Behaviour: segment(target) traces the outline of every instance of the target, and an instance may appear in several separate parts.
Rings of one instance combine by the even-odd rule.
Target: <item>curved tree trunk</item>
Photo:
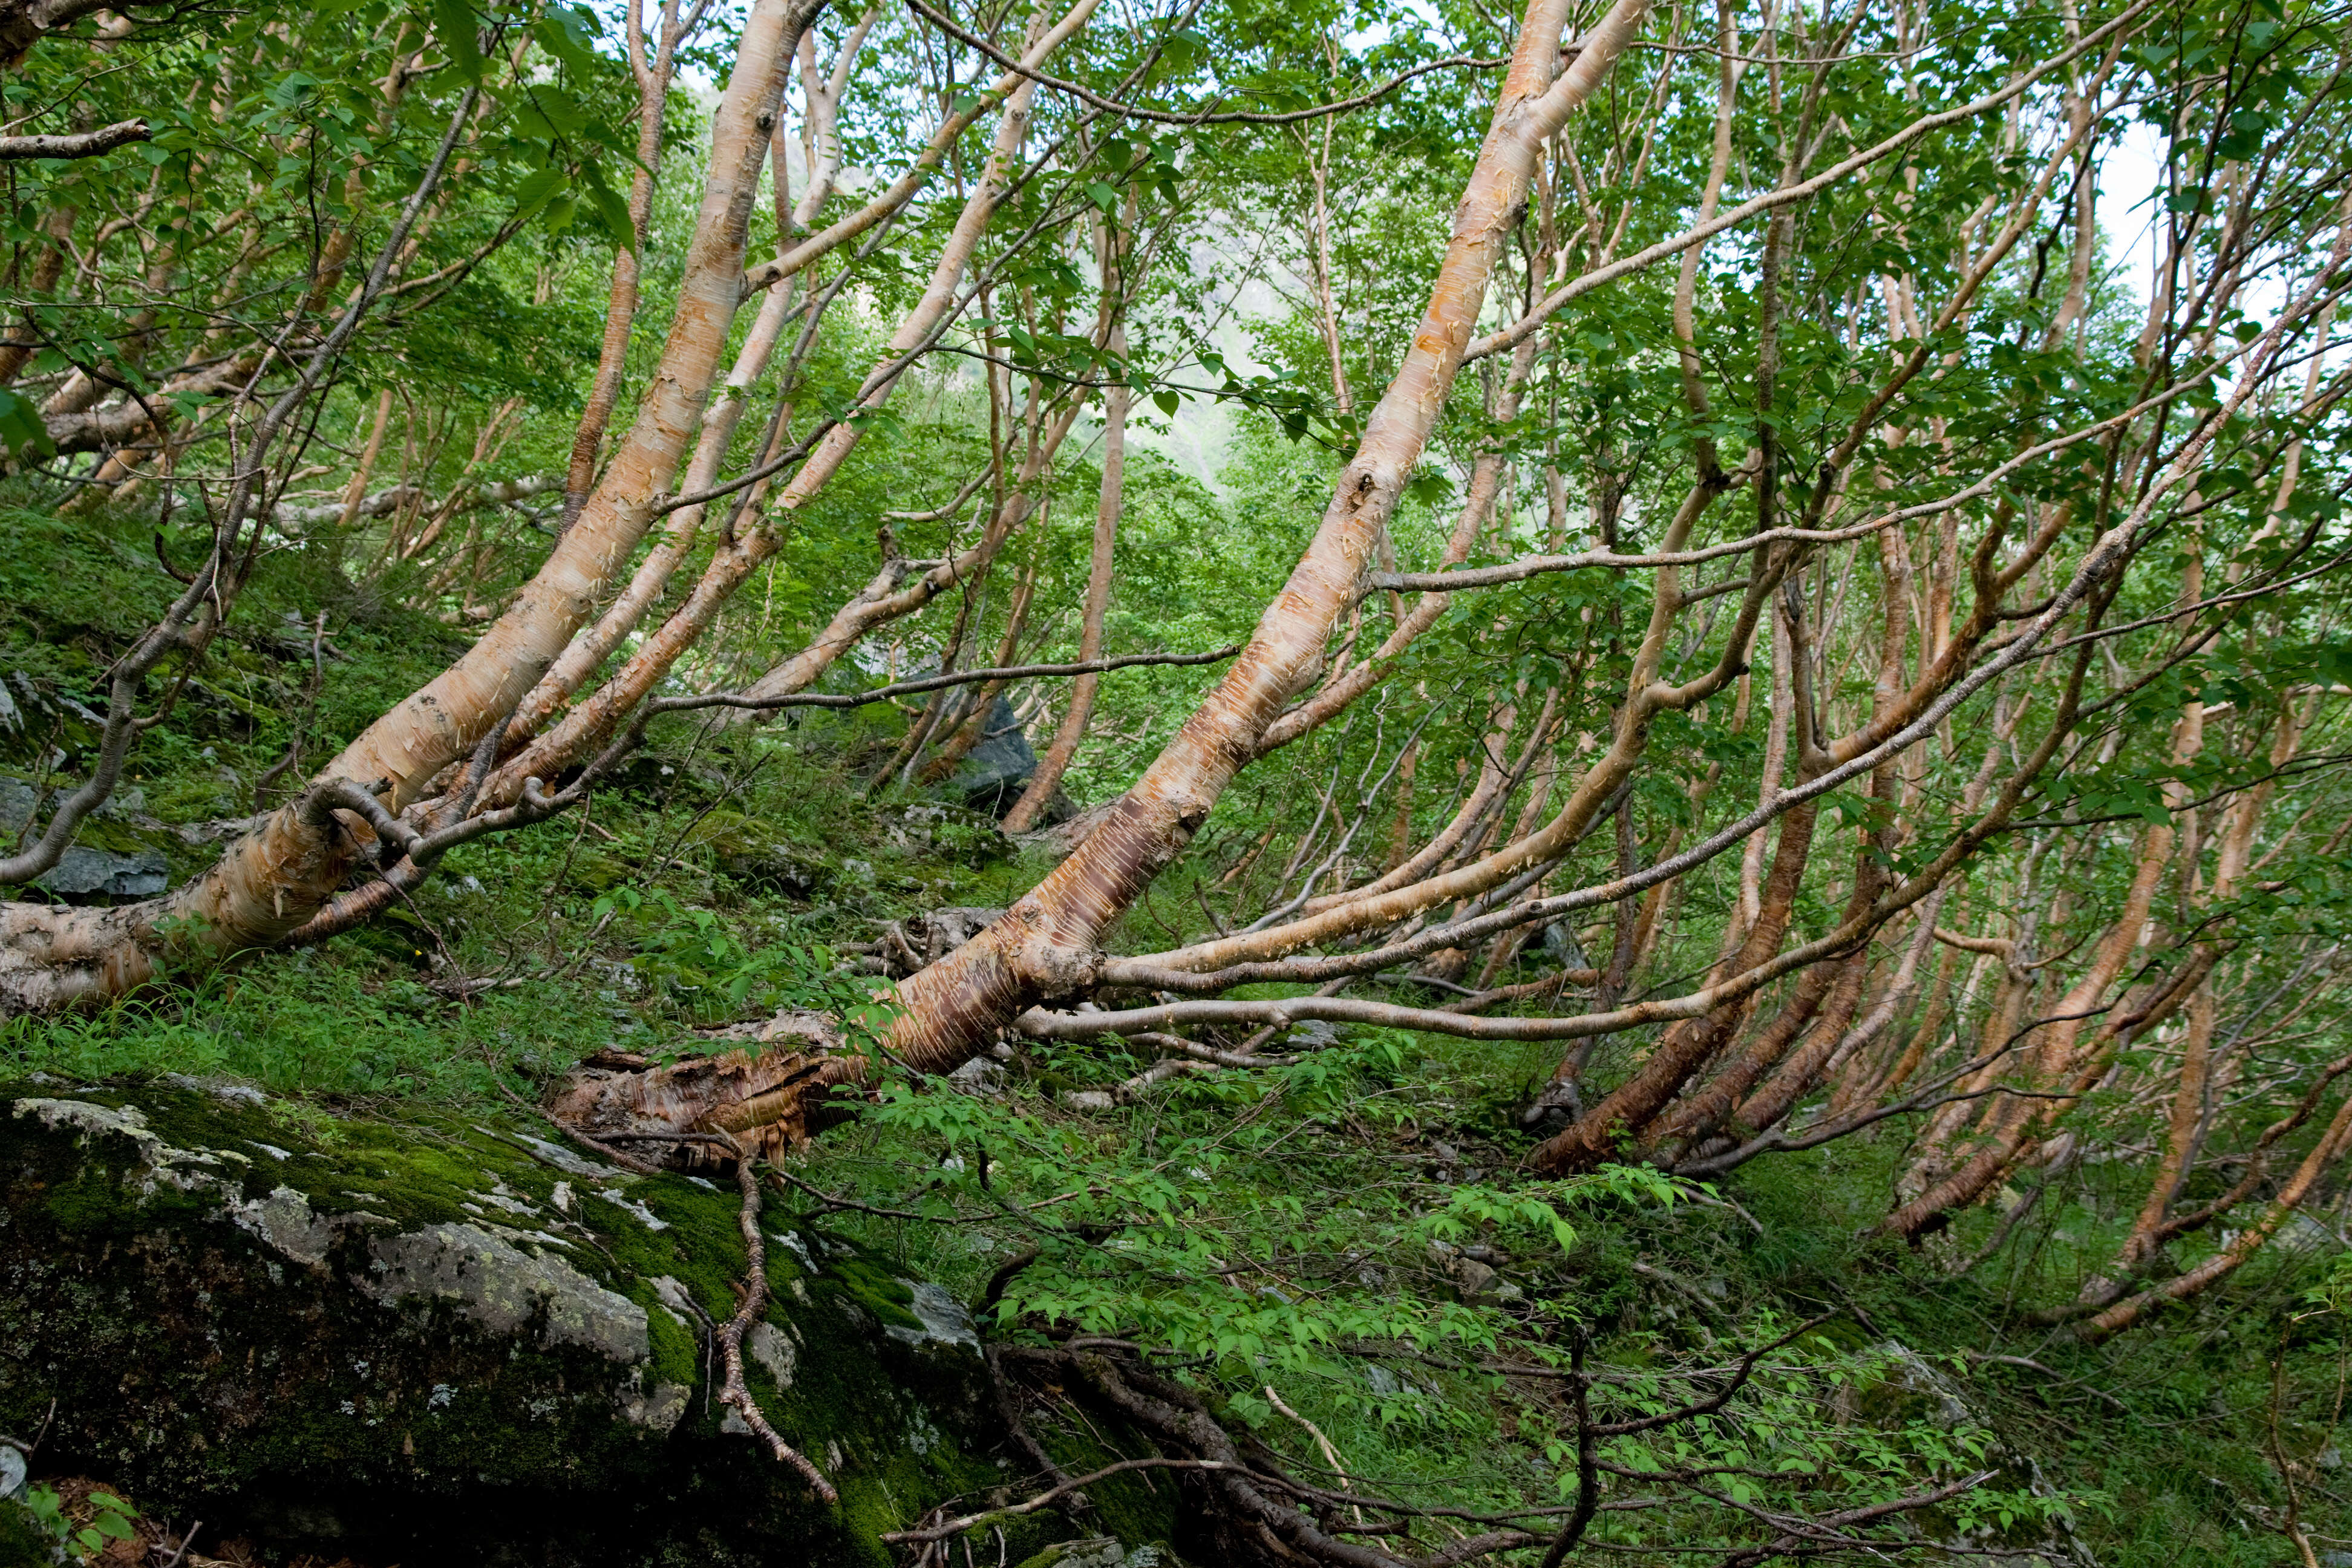
[[[321,776],[391,781],[391,807],[407,805],[441,767],[468,752],[489,724],[503,720],[569,643],[646,531],[655,498],[668,486],[698,429],[738,305],[747,230],[792,49],[824,0],[759,0],[746,24],[738,62],[715,120],[708,177],[668,339],[635,420],[580,515],[515,604],[456,665],[362,733]]]
[[[577,629],[645,531],[652,498],[667,484],[698,421],[702,398],[715,374],[738,300],[746,228],[792,46],[824,0],[756,0],[715,121],[708,181],[667,346],[636,422],[578,524],[558,545],[513,606],[457,662],[368,728],[315,776],[320,781],[352,780],[372,789],[395,813],[511,710]],[[288,805],[227,847],[216,866],[169,896],[106,910],[14,903],[0,908],[0,1010],[38,1010],[117,994],[145,981],[179,956],[216,956],[283,941],[331,897],[362,846],[363,826],[304,797]]]
[[[1746,995],[1672,1028],[1635,1073],[1577,1121],[1538,1146],[1529,1158],[1547,1174],[1590,1169],[1614,1153],[1618,1141],[1646,1125],[1664,1110],[1685,1083],[1721,1049],[1748,1015],[1752,997]],[[1760,909],[1727,973],[1735,975],[1752,970],[1779,953],[1810,856],[1818,807],[1808,800],[1784,815],[1771,869],[1763,890]]]
[[[721,543],[687,599],[604,684],[500,768],[484,786],[484,799],[500,802],[519,798],[529,777],[549,777],[599,746],[703,635],[729,597],[782,545],[785,523],[772,518]],[[921,298],[896,329],[858,405],[868,410],[883,406],[901,379],[902,360],[927,342],[954,308],[957,290],[982,233],[1002,197],[1025,134],[1035,82],[1026,78],[1008,100],[989,161],[961,212]],[[773,507],[786,521],[836,476],[861,437],[861,425],[845,420],[832,428],[779,492]],[[1041,49],[1044,12],[1032,24],[1030,53]],[[762,688],[774,673],[749,689],[751,695],[769,695]]]
[[[1113,574],[1113,557],[1122,503],[1125,435],[1130,392],[1126,384],[1115,382],[1104,389],[1104,437],[1097,512],[1092,540],[1088,580],[1083,608],[1078,662],[1100,659]],[[1013,834],[1029,831],[1053,797],[1085,734],[1099,685],[1099,676],[1091,674],[1077,676],[1070,685],[1067,708],[1025,791],[1003,821],[1003,831]],[[1102,287],[1112,297],[1126,286],[1119,262],[1119,230],[1107,221]],[[1106,352],[1123,362],[1128,353],[1122,310],[1116,305]]]
[[[649,552],[626,586],[596,621],[578,633],[537,686],[524,699],[509,721],[509,746],[523,746],[596,671],[658,600],[698,534],[707,508],[696,504],[671,513],[661,542]],[[752,388],[765,373],[803,289],[795,285],[769,289],[714,405],[706,411],[698,445],[684,480],[685,493],[697,493],[716,485]],[[819,84],[808,69],[805,143],[810,152],[811,180],[794,205],[778,214],[779,226],[796,232],[813,219],[829,195],[841,162],[835,119],[848,73],[875,15],[871,11],[849,30],[829,79]],[[780,208],[787,201],[782,121],[772,136],[775,187]],[[764,481],[752,489],[744,503],[747,511],[761,503],[769,486]],[[781,442],[792,411],[787,405],[777,419],[776,441]],[[802,43],[808,44],[813,30],[803,28]]]
[[[2054,1005],[2040,1040],[2027,1055],[2030,1077],[2042,1089],[2057,1089],[2082,1072],[2085,1057],[2095,1057],[2116,1037],[2113,1028],[2098,1029],[2090,1048],[2078,1056],[2077,1043],[2140,942],[2159,878],[2169,862],[2178,833],[2168,825],[2149,825],[2142,836],[2135,875],[2116,916],[2102,938],[2085,972]],[[2029,1137],[2055,1112],[2052,1102],[2012,1098],[1995,1107],[1987,1142],[1950,1175],[1937,1182],[1880,1222],[1879,1231],[1910,1238],[1950,1209],[1972,1202],[1997,1184],[2020,1156]]]
[[[1070,857],[986,931],[906,983],[890,1043],[905,1061],[928,1071],[952,1068],[1032,1002],[1080,988],[1093,973],[1098,936],[1200,828],[1227,782],[1254,753],[1281,704],[1312,671],[1417,462],[1460,363],[1503,243],[1529,187],[1540,146],[1601,80],[1645,16],[1649,0],[1618,0],[1557,80],[1563,0],[1531,0],[1483,151],[1455,218],[1453,237],[1412,350],[1377,406],[1318,533],[1242,656],[1171,743]]]
[[[626,207],[633,233],[614,250],[608,303],[596,367],[581,418],[576,425],[566,473],[561,530],[568,531],[589,503],[602,445],[618,398],[639,297],[643,248],[646,241],[654,184],[660,162],[662,132],[675,48],[678,41],[679,0],[664,0],[652,59],[646,58],[643,0],[628,0],[626,21],[629,60],[639,93],[636,164]]]
[[[2137,1323],[2149,1310],[2197,1294],[2240,1268],[2274,1237],[2327,1169],[2352,1145],[2352,1096],[2340,1104],[2331,1122],[2265,1212],[2224,1248],[2195,1267],[2157,1287],[2124,1300],[2092,1317],[2077,1331],[2082,1339],[2102,1340]]]

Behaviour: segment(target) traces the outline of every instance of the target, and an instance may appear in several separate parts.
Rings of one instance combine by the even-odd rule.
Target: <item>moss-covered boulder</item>
[[[733,1312],[743,1258],[737,1194],[688,1176],[638,1177],[523,1131],[450,1118],[348,1119],[236,1087],[177,1080],[97,1086],[38,1079],[0,1085],[0,1431],[47,1430],[42,1466],[78,1468],[115,1480],[147,1510],[200,1517],[286,1549],[331,1547],[377,1561],[554,1564],[882,1564],[893,1556],[878,1539],[953,1496],[990,1493],[1014,1478],[998,1446],[998,1409],[969,1319],[954,1299],[814,1229],[767,1220],[772,1308],[750,1338],[750,1383],[772,1422],[839,1488],[839,1506],[824,1506],[713,1398],[712,1328]],[[1014,1561],[1067,1531],[1042,1515]]]
[[[1875,1375],[1841,1384],[1831,1404],[1837,1417],[1893,1430],[1934,1431],[1950,1435],[1956,1459],[1991,1472],[1990,1489],[2032,1500],[2008,1520],[1980,1512],[1971,1519],[1964,1501],[1924,1510],[1910,1517],[1923,1536],[1957,1556],[1973,1553],[2007,1560],[2021,1568],[2100,1568],[2096,1557],[2080,1536],[2063,1493],[2047,1480],[2039,1462],[1980,1414],[1967,1390],[1943,1369],[1900,1341],[1889,1340],[1869,1346],[1880,1362]]]

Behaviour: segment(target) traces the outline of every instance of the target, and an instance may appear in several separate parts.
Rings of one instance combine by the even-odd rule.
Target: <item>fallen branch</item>
[[[1049,1506],[1056,1500],[1088,1484],[1118,1474],[1140,1469],[1245,1470],[1247,1467],[1218,1460],[1152,1458],[1125,1460],[1065,1482],[1025,1502],[954,1519],[929,1529],[882,1533],[877,1539],[886,1543],[928,1544],[950,1538],[971,1529],[1004,1519],[1019,1517]]]

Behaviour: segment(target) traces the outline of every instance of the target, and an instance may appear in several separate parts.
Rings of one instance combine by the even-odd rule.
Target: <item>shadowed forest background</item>
[[[2352,968],[2346,291],[2352,289],[2352,12],[2300,0],[1375,3],[428,3],[0,0],[0,1563],[1516,1564],[2352,1564],[2341,1430],[2352,1352]]]

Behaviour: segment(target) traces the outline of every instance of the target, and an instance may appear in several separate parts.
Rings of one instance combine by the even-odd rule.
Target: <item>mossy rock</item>
[[[751,1385],[774,1426],[833,1479],[842,1502],[826,1507],[712,1398],[710,1326],[730,1315],[744,1262],[736,1192],[683,1176],[636,1177],[525,1131],[447,1118],[358,1119],[193,1079],[85,1086],[38,1078],[0,1085],[0,1430],[32,1429],[56,1404],[42,1458],[130,1488],[145,1508],[232,1526],[278,1551],[330,1549],[377,1561],[575,1565],[887,1564],[894,1555],[878,1539],[952,1498],[997,1495],[1018,1481],[971,1321],[950,1296],[817,1231],[766,1220],[773,1306],[750,1337]],[[1074,1531],[1044,1513],[1024,1521],[1015,1562]]]
[[[213,860],[218,852],[212,845],[195,846],[146,813],[145,791],[130,785],[118,791],[79,824],[60,864],[36,880],[40,892],[72,902],[111,901],[154,895]],[[46,827],[61,802],[80,784],[78,780],[46,781],[40,793],[25,779],[0,773],[0,833],[13,837],[31,826]]]
[[[16,1501],[0,1499],[0,1568],[53,1568],[61,1560],[55,1542],[39,1526],[30,1510]]]
[[[1170,1561],[1158,1548],[1149,1545],[1131,1548],[1110,1537],[1092,1537],[1057,1543],[1023,1562],[1017,1568],[1161,1568]]]
[[[941,801],[895,802],[876,807],[872,814],[872,825],[886,852],[909,858],[940,859],[971,867],[982,867],[1005,861],[1013,855],[1013,842],[1003,834],[993,815]]]
[[[692,826],[684,840],[688,847],[709,851],[715,870],[743,887],[806,901],[829,879],[818,858],[802,852],[772,826],[740,811],[711,810]]]
[[[2025,1493],[2052,1504],[2060,1499],[2032,1454],[2012,1443],[1980,1415],[1967,1392],[1950,1374],[1900,1342],[1888,1340],[1873,1347],[1884,1360],[1878,1376],[1843,1386],[1832,1403],[1836,1415],[1888,1429],[1930,1426],[1957,1435],[1972,1434],[1969,1462],[1994,1472],[1991,1489]],[[2098,1568],[2097,1561],[2063,1509],[2043,1519],[2022,1513],[2007,1526],[1981,1524],[1972,1531],[1963,1529],[1958,1508],[1948,1505],[1920,1510],[1911,1517],[1926,1540],[1950,1543],[1952,1549],[1999,1554],[2026,1568]]]

